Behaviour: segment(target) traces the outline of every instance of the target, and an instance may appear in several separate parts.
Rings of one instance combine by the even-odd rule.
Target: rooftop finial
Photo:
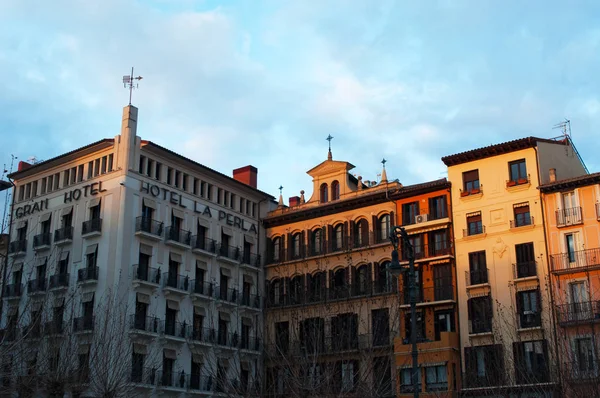
[[[278,204],[279,206],[283,206],[284,205],[283,202],[282,192],[283,186],[279,185],[281,186],[278,188],[280,191],[280,195]]]
[[[334,137],[329,134],[327,138],[325,139],[327,140],[329,144],[328,153],[328,160],[332,160],[331,143],[331,141]]]
[[[383,166],[383,170],[381,174],[381,183],[387,183],[387,175],[385,167],[385,165],[387,162],[387,161],[384,157],[381,162]]]
[[[129,100],[129,105],[131,105],[132,96],[132,92],[134,88],[138,88],[138,83],[134,83],[135,79],[136,80],[138,81],[143,79],[143,77],[141,76],[134,77],[134,69],[132,66],[131,75],[127,75],[123,76],[123,83],[125,88],[129,88],[130,93]]]

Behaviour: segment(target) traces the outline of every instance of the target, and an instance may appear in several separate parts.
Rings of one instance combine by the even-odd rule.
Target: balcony
[[[163,291],[166,297],[173,297],[177,299],[181,299],[187,295],[190,284],[190,281],[188,276],[173,274],[167,272],[163,274]]]
[[[149,368],[145,368],[132,368],[130,377],[130,381],[134,384],[141,387],[146,387],[151,388],[156,385],[157,377],[157,369]]]
[[[469,334],[472,335],[487,333],[492,333],[492,316],[490,313],[489,318],[477,319],[473,319],[469,320]]]
[[[157,268],[153,268],[146,266],[141,266],[137,264],[133,266],[133,273],[132,282],[133,288],[139,290],[143,292],[150,293],[154,292],[160,285],[160,278],[161,276],[159,271]]]
[[[510,220],[510,230],[515,229],[526,226],[531,226],[535,225],[533,216],[529,216],[531,217],[527,217],[522,220],[517,219],[513,220]]]
[[[21,284],[10,284],[5,286],[4,291],[4,297],[9,299],[13,299],[20,298],[23,293],[23,285]]]
[[[240,340],[239,347],[241,350],[252,351],[260,352],[262,347],[260,338],[252,336],[243,336],[243,334]]]
[[[161,240],[163,231],[163,223],[158,221],[153,220],[150,218],[141,216],[136,218],[135,231],[135,235],[147,238],[156,241]]]
[[[586,271],[596,269],[600,269],[600,248],[590,249],[552,255],[550,257],[551,272],[559,274]]]
[[[190,292],[192,296],[192,301],[203,302],[201,301],[208,302],[213,299],[215,289],[213,283],[197,280],[191,280],[191,290]]]
[[[131,314],[129,322],[130,330],[129,332],[130,334],[142,339],[151,339],[158,335],[161,327],[161,322],[158,317],[150,316],[140,316],[136,314]]]
[[[442,283],[438,286],[423,288],[418,287],[417,294],[417,306],[421,306],[441,304],[455,302],[454,295],[454,285],[450,282],[446,283]],[[405,287],[400,297],[400,305],[405,306],[410,305],[410,297],[408,288]]]
[[[480,270],[465,271],[466,287],[473,287],[481,285],[485,285],[489,284],[488,277],[488,269],[484,269]]]
[[[417,262],[420,260],[452,255],[452,241],[441,241],[431,244],[426,244],[418,245],[413,247],[415,261]],[[408,251],[407,253],[407,249],[401,250],[402,257],[401,261],[405,262],[409,261]]]
[[[530,278],[537,278],[537,265],[536,261],[527,261],[529,262],[513,263],[513,276],[515,280],[519,279]]]
[[[67,289],[69,285],[70,278],[70,274],[66,273],[64,274],[59,274],[51,275],[49,279],[49,290],[56,290]]]
[[[244,309],[248,309],[252,310],[259,311],[262,309],[261,297],[257,295],[252,294],[246,295],[242,294],[240,301],[241,310]]]
[[[95,316],[84,316],[83,317],[73,318],[73,333],[91,333],[94,329]]]
[[[188,331],[191,326],[185,322],[161,321],[160,324],[160,331],[164,338],[170,341],[181,343],[186,341],[185,340],[188,336]]]
[[[471,190],[466,190],[460,189],[460,196],[461,198],[470,197],[480,197],[483,193],[483,189],[482,191],[483,183],[482,185],[481,183],[480,188],[469,189]]]
[[[73,237],[73,233],[74,229],[71,225],[66,227],[60,228],[55,230],[54,233],[54,243],[58,246],[60,246],[72,243]]]
[[[439,336],[439,340],[433,340],[421,339],[417,346],[420,353],[429,351],[434,352],[438,352],[446,350],[453,351],[460,348],[460,344],[457,332],[440,332]],[[407,356],[411,355],[412,348],[410,343],[410,339],[405,339],[397,338],[395,341],[395,346],[394,351],[398,354]]]
[[[216,341],[216,333],[215,329],[209,328],[198,328],[194,329],[190,328],[188,330],[189,334],[188,337],[190,341],[190,345],[207,346],[212,346]]]
[[[186,249],[190,248],[191,239],[191,235],[190,231],[179,229],[172,226],[168,226],[165,231],[165,244],[173,246],[179,248]]]
[[[244,252],[241,258],[241,266],[244,267],[253,269],[258,268],[261,266],[261,256],[257,254],[248,253]]]
[[[563,365],[565,379],[571,382],[582,382],[584,383],[589,382],[597,382],[598,378],[600,375],[600,361],[591,356],[589,356],[581,361],[565,362]],[[586,387],[584,387],[582,391],[586,391]]]
[[[101,235],[102,219],[100,218],[95,218],[90,220],[84,221],[82,224],[82,237],[86,238],[93,237]]]
[[[234,349],[239,347],[240,341],[240,337],[238,333],[228,333],[220,331],[217,331],[216,342],[217,345],[223,348],[230,349]]]
[[[582,211],[582,207],[575,207],[569,208],[556,210],[556,219],[557,227],[562,227],[581,224],[583,222]]]
[[[213,239],[197,235],[193,235],[191,239],[191,245],[193,253],[199,254],[210,257],[215,256],[217,252],[217,242]]]
[[[270,345],[267,349],[275,356],[285,355],[289,350],[293,356],[305,356],[329,354],[336,355],[343,353],[348,353],[374,349],[377,350],[388,350],[391,354],[393,347],[391,335],[383,335],[364,334],[351,336],[350,331],[344,331],[342,334],[334,336],[327,336],[322,339],[309,339],[305,341],[293,341],[288,351],[286,344],[280,346],[274,345]]]
[[[10,254],[17,256],[23,255],[26,253],[27,247],[27,240],[23,239],[24,240],[19,240],[13,241],[9,243],[8,252]]]
[[[218,247],[217,256],[218,254],[219,259],[224,260],[231,263],[236,264],[240,262],[242,253],[239,247],[230,246],[221,244]]]
[[[191,374],[186,376],[187,378],[187,385],[188,389],[192,391],[192,393],[195,391],[209,393],[213,391],[213,380],[212,376],[207,376],[196,374]]]
[[[526,329],[538,327],[541,327],[541,312],[525,311],[522,313],[518,314],[519,324],[519,329]]]
[[[217,304],[224,306],[237,306],[239,298],[240,295],[238,289],[228,288],[222,288],[218,285],[216,288],[216,294]]]
[[[47,289],[47,282],[46,278],[42,278],[44,279],[35,279],[28,281],[27,285],[28,289],[28,294],[30,295],[34,295],[45,294]]]
[[[600,300],[592,301],[572,303],[559,305],[556,306],[556,314],[559,325],[564,326],[578,325],[583,324],[600,322]]]
[[[99,269],[98,265],[93,267],[86,267],[82,269],[79,269],[77,274],[78,278],[77,280],[78,284],[90,284],[97,283],[99,274]]]
[[[158,370],[157,373],[158,388],[165,388],[170,389],[183,390],[187,389],[186,379],[187,380],[185,373],[182,370],[181,372],[171,371]]]
[[[59,336],[63,334],[64,330],[63,323],[62,319],[58,320],[53,320],[49,322],[45,322],[44,325],[44,334],[48,336]]]
[[[466,229],[463,229],[463,238],[481,235],[483,235],[486,233],[486,229],[484,225],[474,225]]]
[[[508,180],[506,182],[506,187],[509,188],[510,188],[523,185],[530,184],[530,175],[529,175],[525,178],[520,178]]]
[[[33,246],[34,250],[46,250],[50,248],[51,246],[51,233],[47,232],[49,233],[45,233],[39,234],[34,236],[33,241]]]
[[[22,331],[22,335],[24,339],[39,339],[43,336],[42,329],[42,325],[39,321],[23,327]]]

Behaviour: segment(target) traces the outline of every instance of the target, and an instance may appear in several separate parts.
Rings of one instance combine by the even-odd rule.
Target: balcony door
[[[582,252],[582,244],[579,232],[572,232],[565,235],[565,246],[567,255],[568,263],[568,267],[572,268],[585,266],[585,257]]]
[[[452,277],[452,271],[449,263],[445,264],[437,265],[433,266],[434,282],[434,297],[435,301],[446,300],[450,300],[453,298]]]
[[[581,222],[581,213],[578,209],[578,200],[577,196],[574,191],[570,192],[566,192],[561,194],[561,203],[563,207],[562,211],[564,218],[564,222],[566,225],[577,224]]]
[[[590,303],[588,300],[588,293],[585,281],[579,281],[577,282],[573,282],[569,284],[569,298],[570,302],[569,306],[570,320],[573,321],[586,320],[591,318],[592,313]]]

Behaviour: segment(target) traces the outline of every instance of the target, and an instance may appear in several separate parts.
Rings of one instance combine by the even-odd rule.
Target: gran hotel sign
[[[200,203],[193,199],[193,212],[212,219],[214,211],[218,214],[218,220],[220,221],[224,220],[226,224],[247,232],[257,233],[257,228],[255,224],[247,222],[241,218],[233,214],[221,210],[212,210],[209,206]],[[187,208],[187,206],[182,203],[182,196],[180,193],[142,181],[140,189],[141,192],[149,194],[158,199],[168,201],[172,204],[182,208]]]

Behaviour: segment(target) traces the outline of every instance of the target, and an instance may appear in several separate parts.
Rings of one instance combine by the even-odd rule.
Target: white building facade
[[[274,204],[271,196],[256,189],[257,170],[251,166],[235,170],[233,179],[137,136],[137,108],[130,106],[124,108],[121,134],[34,165],[23,164],[10,176],[15,183],[8,259],[3,278],[2,342],[0,347],[2,384],[5,392],[20,391],[19,381],[25,376],[33,395],[95,396],[112,389],[126,396],[252,396],[260,394],[264,277],[262,268],[265,237],[260,220]],[[113,379],[105,375],[112,372],[124,374]],[[73,355],[63,345],[72,341]],[[115,351],[108,367],[106,354]]]

